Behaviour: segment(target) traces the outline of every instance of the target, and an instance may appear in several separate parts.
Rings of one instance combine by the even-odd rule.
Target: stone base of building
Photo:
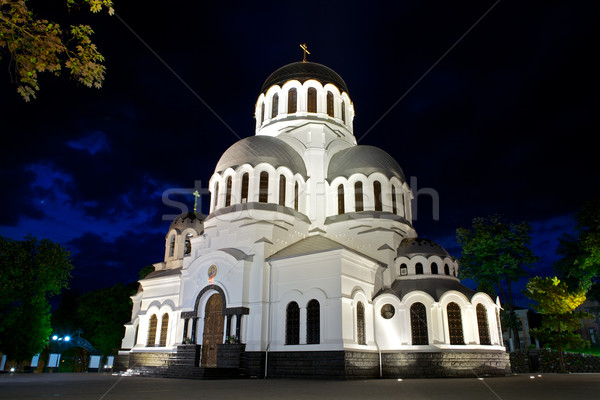
[[[178,346],[177,353],[160,353],[156,352],[130,353],[127,370],[135,374],[146,376],[201,379],[236,378],[271,378],[344,379],[402,378],[463,377],[503,376],[510,374],[510,359],[507,353],[500,351],[495,352],[461,351],[429,352],[392,352],[338,351],[282,352],[246,352],[244,344],[227,344],[218,346],[217,361],[217,368],[204,368],[199,365],[201,352],[200,345],[190,345]],[[119,358],[120,362],[126,362],[125,358]]]

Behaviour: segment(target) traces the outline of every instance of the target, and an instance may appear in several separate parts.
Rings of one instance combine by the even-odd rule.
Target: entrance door
[[[224,317],[222,313],[223,305],[221,294],[213,294],[208,300],[205,309],[204,329],[203,333],[202,352],[201,366],[206,367],[217,367],[217,345],[223,343],[224,325]]]

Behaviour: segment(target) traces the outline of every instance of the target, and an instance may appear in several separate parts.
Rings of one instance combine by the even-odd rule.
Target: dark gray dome
[[[343,79],[333,70],[321,64],[309,62],[294,62],[280,68],[274,72],[267,78],[262,87],[261,92],[266,92],[271,86],[276,85],[280,86],[291,80],[297,80],[302,83],[310,79],[316,80],[324,85],[330,83],[334,85],[342,92],[348,93],[347,87]]]
[[[203,230],[203,221],[207,217],[200,213],[196,213],[192,212],[183,213],[175,218],[171,224],[169,230],[173,229],[177,229],[181,232],[186,229],[192,227],[199,235]]]
[[[442,258],[451,256],[443,247],[431,240],[423,238],[404,238],[400,244],[397,251],[397,255],[398,257],[402,256],[410,258],[419,255],[426,257],[434,255],[440,256]]]
[[[302,158],[291,146],[282,140],[275,137],[258,135],[245,138],[235,143],[224,152],[216,166],[215,172],[221,173],[229,167],[234,168],[244,164],[249,164],[253,167],[264,162],[269,164],[276,168],[282,166],[289,168],[294,173],[299,173],[306,178],[306,167]]]
[[[375,172],[380,172],[389,178],[396,177],[405,183],[405,177],[403,171],[395,160],[388,153],[383,150],[373,146],[358,145],[340,151],[333,155],[329,164],[327,178],[330,182],[337,177],[342,176],[347,178],[356,173],[362,173],[368,176]]]

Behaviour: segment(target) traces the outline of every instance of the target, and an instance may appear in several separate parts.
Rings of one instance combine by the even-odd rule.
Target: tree
[[[581,326],[580,318],[594,318],[591,314],[584,312],[575,312],[576,308],[585,301],[585,289],[580,288],[573,292],[569,288],[566,282],[562,282],[556,277],[532,277],[526,285],[525,295],[535,301],[534,309],[542,316],[542,327],[530,329],[530,333],[539,340],[558,350],[561,371],[566,372],[563,352],[565,348],[579,347],[586,344],[577,331]]]
[[[0,237],[0,316],[0,350],[10,358],[20,361],[31,357],[42,350],[46,344],[51,330],[48,297],[58,294],[61,290],[67,286],[72,268],[69,252],[64,249],[58,244],[46,239],[38,241],[35,237],[28,236],[22,241],[16,241]]]
[[[559,240],[559,244],[556,253],[561,257],[554,265],[557,272],[562,279],[566,281],[572,291],[578,287],[589,291],[590,297],[600,300],[600,288],[597,281],[600,276],[600,197],[587,202],[575,216],[576,224],[576,231],[574,235],[564,234]]]
[[[25,101],[29,101],[39,89],[38,73],[46,72],[59,75],[64,66],[73,78],[88,87],[100,88],[104,80],[105,68],[103,64],[104,58],[90,38],[94,30],[88,25],[70,25],[66,31],[56,22],[37,18],[27,5],[27,0],[0,0],[0,60],[3,56],[9,55],[9,69],[17,86],[17,91]],[[91,12],[96,13],[106,8],[110,15],[114,14],[113,4],[112,0],[81,0],[81,3],[88,5]],[[65,0],[69,8],[77,5],[75,0]]]
[[[529,248],[531,227],[525,220],[519,224],[508,224],[502,216],[495,215],[485,218],[477,218],[473,219],[471,228],[457,228],[457,240],[462,249],[460,260],[462,277],[473,279],[481,287],[495,286],[501,294],[510,314],[514,314],[514,307],[512,291],[512,284],[528,275],[525,269],[533,266],[538,259]],[[513,325],[513,335],[518,339],[518,329]],[[519,348],[519,341],[514,344]]]

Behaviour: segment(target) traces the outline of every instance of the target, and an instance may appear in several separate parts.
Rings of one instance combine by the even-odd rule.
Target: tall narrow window
[[[464,345],[464,339],[463,335],[462,322],[461,311],[460,306],[456,303],[452,302],[447,305],[448,327],[451,345]]]
[[[378,180],[373,183],[374,197],[374,203],[375,211],[382,211],[382,199],[381,188],[381,184]]]
[[[175,234],[172,234],[170,239],[169,246],[169,257],[173,257],[174,255],[175,246],[176,236]]]
[[[286,183],[286,179],[284,175],[280,175],[279,186],[279,205],[284,206],[285,206],[285,201]]]
[[[355,211],[360,212],[358,211],[363,211],[364,207],[363,206],[363,186],[361,181],[355,183]]]
[[[267,172],[263,171],[260,175],[259,188],[259,202],[266,203],[268,202],[268,183],[269,177]]]
[[[290,302],[286,308],[286,320],[285,345],[294,345],[299,344],[299,332],[300,312],[298,304],[295,302]]]
[[[346,122],[346,110],[345,103],[346,102],[342,101],[341,106],[341,118],[343,123],[345,124]]]
[[[320,306],[317,300],[313,299],[308,302],[307,307],[307,344],[320,344]]]
[[[445,264],[444,267],[444,271],[445,275],[450,275],[450,272],[448,264]]]
[[[432,263],[431,266],[431,274],[438,274],[438,267],[436,263]]]
[[[478,327],[480,343],[482,345],[491,345],[491,340],[489,331],[489,327],[486,307],[481,303],[476,306],[476,311]]]
[[[161,328],[159,346],[161,347],[166,347],[168,329],[169,317],[170,316],[166,313],[165,313],[162,318],[161,324]]]
[[[415,274],[418,275],[422,275],[424,273],[423,269],[423,265],[421,263],[417,263],[415,266]]]
[[[307,100],[307,111],[309,112],[316,113],[317,111],[317,93],[316,89],[312,87],[308,89]]]
[[[230,175],[226,180],[226,192],[225,207],[227,207],[231,205],[232,183],[232,178]]]
[[[299,193],[299,187],[298,182],[295,182],[294,189],[294,208],[297,212],[298,211]]]
[[[328,91],[327,94],[327,112],[328,116],[333,117],[334,117],[334,96],[332,92]]]
[[[393,211],[392,209],[393,214],[397,214],[397,210],[396,193],[395,186],[392,185],[392,189],[391,196],[392,205]]]
[[[214,206],[215,210],[218,206],[219,200],[219,185],[218,181],[215,185],[214,194]]]
[[[149,324],[147,342],[146,346],[151,347],[155,346],[156,336],[157,326],[157,322],[158,322],[156,314],[154,314],[150,317]]]
[[[345,204],[344,191],[344,187],[341,183],[338,187],[338,214],[344,214],[345,212]]]
[[[275,118],[278,114],[279,101],[279,97],[277,93],[275,93],[272,98],[272,105],[271,114],[271,118]]]
[[[399,209],[401,217],[402,216],[406,216],[405,205],[405,200],[404,195],[402,192],[400,195],[400,205]]]
[[[360,345],[366,345],[365,324],[365,311],[364,306],[362,302],[358,302],[357,305],[357,343]]]
[[[261,109],[260,124],[264,123],[265,115],[265,104],[264,101],[261,105]]]
[[[412,345],[425,345],[429,344],[428,337],[427,321],[426,310],[425,305],[419,302],[413,304],[410,308],[411,331],[412,333]]]
[[[248,173],[244,173],[242,177],[241,198],[241,203],[243,204],[248,202],[248,195],[249,179],[249,175]]]
[[[288,92],[288,109],[287,113],[290,114],[292,113],[296,113],[297,109],[297,92],[296,88],[290,88]]]
[[[190,233],[187,233],[185,237],[185,245],[184,256],[189,256],[191,253],[191,238],[194,236]]]

